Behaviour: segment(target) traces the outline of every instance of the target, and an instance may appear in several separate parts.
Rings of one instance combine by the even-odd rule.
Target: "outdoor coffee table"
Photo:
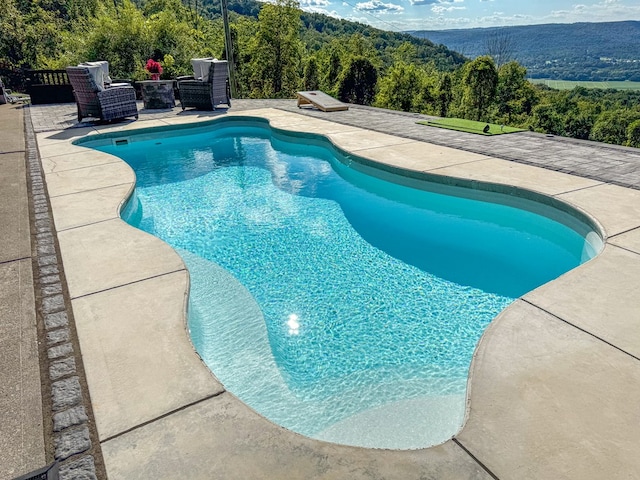
[[[173,80],[149,80],[140,82],[142,89],[142,96],[145,109],[163,109],[175,107],[175,101],[173,84]]]

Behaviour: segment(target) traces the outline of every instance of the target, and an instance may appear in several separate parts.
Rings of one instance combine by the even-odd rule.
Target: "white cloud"
[[[369,0],[369,1],[356,4],[356,10],[366,12],[393,13],[399,13],[405,10],[403,7],[399,5],[391,3],[385,3],[380,0]]]
[[[409,18],[398,23],[398,29],[405,30],[434,30],[447,29],[470,28],[473,26],[470,19],[465,17],[453,18],[449,18],[445,16],[433,16],[425,18]]]
[[[451,12],[457,10],[466,10],[466,7],[462,6],[462,7],[451,6],[439,5],[434,5],[430,10],[436,14],[441,14],[447,12]]]
[[[308,7],[326,7],[330,5],[332,3],[328,0],[299,0],[300,6],[302,9],[306,9]]]
[[[302,10],[306,12],[312,13],[316,13],[326,15],[335,18],[339,19],[343,19],[344,17],[339,13],[335,10],[330,11],[324,8],[311,6],[307,6],[309,7],[301,7]]]
[[[440,10],[442,9],[450,11],[453,9],[463,9],[466,7],[451,7],[451,4],[456,3],[463,3],[465,0],[410,0],[411,5],[417,6],[424,5],[433,5],[431,9],[433,12],[435,8],[436,9]]]
[[[619,0],[604,0],[591,4],[573,4],[571,9],[555,10],[551,11],[548,15],[540,19],[539,24],[547,21],[560,22],[602,22],[638,18],[640,15],[640,5],[626,5]]]
[[[364,16],[360,17],[353,15],[349,16],[346,16],[345,19],[346,20],[354,22],[368,24],[379,27],[380,28],[384,28],[388,29],[389,25],[387,23],[386,28],[383,23],[372,21],[371,17],[368,17]],[[401,24],[401,22],[398,23]],[[397,27],[396,30],[398,30]]]

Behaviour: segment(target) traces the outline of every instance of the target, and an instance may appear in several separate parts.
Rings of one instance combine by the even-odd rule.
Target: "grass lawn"
[[[571,81],[561,80],[539,79],[529,79],[530,82],[535,83],[543,84],[551,88],[561,90],[570,90],[578,86],[586,88],[615,89],[622,90],[640,90],[640,82],[624,81]]]
[[[420,121],[416,123],[420,124],[459,131],[483,135],[495,135],[525,131],[522,129],[500,125],[455,118],[445,118],[445,119],[430,121]],[[483,131],[488,124],[489,129],[487,132]]]

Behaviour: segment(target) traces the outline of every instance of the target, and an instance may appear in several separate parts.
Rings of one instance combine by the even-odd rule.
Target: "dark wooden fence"
[[[30,95],[32,104],[69,103],[75,101],[72,88],[65,70],[26,70],[25,72],[27,93]]]

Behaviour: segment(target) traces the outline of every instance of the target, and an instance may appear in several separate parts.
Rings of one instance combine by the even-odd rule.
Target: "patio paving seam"
[[[602,338],[595,334],[576,325],[570,321],[565,319],[542,307],[530,301],[525,298],[521,298],[522,301],[542,311],[556,319],[586,334],[624,354],[630,357],[635,360],[640,361],[640,358],[625,350]]]
[[[14,262],[18,262],[22,260],[31,260],[31,256],[24,256],[26,257],[14,258],[8,260],[0,261],[0,265],[10,264],[10,263]]]
[[[25,153],[25,150],[15,150],[13,151],[0,151],[0,155],[5,155],[14,154]]]
[[[627,230],[623,231],[622,231],[613,235],[608,236],[608,240],[616,238],[620,236],[631,232],[640,230],[640,227],[634,227]],[[620,248],[625,248],[623,247],[617,246]]]
[[[72,226],[64,228],[57,229],[57,232],[65,232],[79,228],[85,227],[107,222],[113,220],[112,218],[108,218],[106,219],[93,221],[85,223],[81,225]],[[54,198],[61,198],[59,197],[51,197]],[[62,195],[65,196],[67,195]]]
[[[468,455],[490,476],[495,480],[500,480],[498,476],[493,473],[490,469],[465,447],[460,440],[453,436],[452,441],[457,445]]]
[[[486,161],[491,159],[491,157],[487,157],[479,159],[467,161],[463,161],[456,163],[453,165],[446,165],[428,169],[422,170],[420,172],[427,173],[433,173],[438,174],[438,170],[446,170],[455,167],[464,166]]]
[[[589,185],[572,189],[563,191],[552,195],[554,197],[567,194],[590,189],[596,187],[606,184],[606,182],[601,182],[600,180],[600,183],[592,184],[594,185]],[[582,177],[580,178],[584,178],[586,177]]]
[[[62,170],[61,170],[56,169],[46,173],[54,173],[52,174],[59,173],[73,171],[81,170],[86,168],[99,166],[106,165],[114,163],[118,163],[119,160],[114,160],[112,161],[106,161],[102,163],[99,163],[93,164],[89,166],[83,166],[71,168],[69,168]],[[53,158],[57,158],[57,156],[55,157],[47,157],[47,161]],[[60,156],[65,156],[69,154],[64,154]]]
[[[101,443],[105,443],[137,430],[164,419],[172,415],[214,398],[216,398],[228,393],[226,389],[204,397],[195,401],[190,402],[154,418],[146,421],[115,434],[101,440]]]
[[[630,248],[619,245],[614,244],[610,244],[611,247],[615,247],[619,249],[636,255],[640,255],[640,253]],[[614,237],[609,237],[612,238]]]
[[[124,183],[119,183],[111,185],[95,188],[88,189],[86,190],[76,191],[55,195],[51,195],[50,198],[60,198],[83,193],[93,192],[97,191],[130,184],[130,182],[122,182]],[[62,173],[60,172],[50,172],[54,174],[57,173]],[[94,168],[93,167],[84,167],[87,168]],[[79,169],[73,169],[76,170],[81,170]],[[117,163],[116,161],[112,163]],[[80,227],[75,227],[78,228]]]
[[[71,296],[71,300],[82,299],[90,296],[107,292],[119,289],[125,287],[138,284],[146,281],[170,275],[181,272],[187,271],[186,267],[181,269],[175,270],[147,277],[118,285],[104,289],[72,297]],[[76,227],[65,230],[67,231],[72,230],[86,226],[85,224],[81,227]],[[96,222],[99,223],[104,223],[102,222]]]

